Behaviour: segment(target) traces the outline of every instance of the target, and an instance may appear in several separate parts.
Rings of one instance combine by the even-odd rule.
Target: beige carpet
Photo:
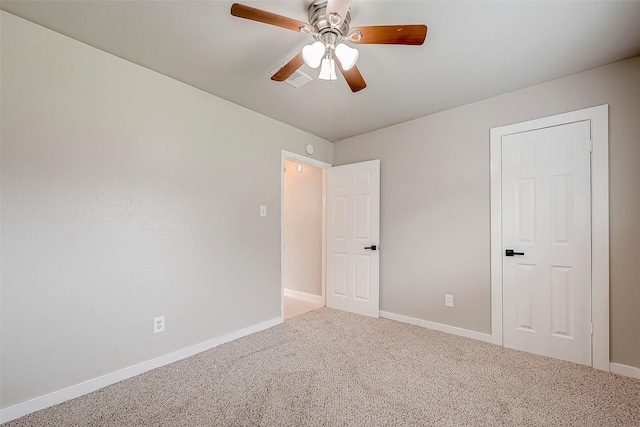
[[[582,366],[537,356],[385,319],[371,319],[325,308],[321,308],[290,320],[276,327],[235,341],[6,424],[10,426],[438,426],[478,425],[640,426],[640,380],[613,375]]]

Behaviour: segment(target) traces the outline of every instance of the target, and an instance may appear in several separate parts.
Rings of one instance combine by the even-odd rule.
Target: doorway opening
[[[332,165],[296,154],[282,151],[281,214],[281,313],[283,321],[325,305],[325,169]]]

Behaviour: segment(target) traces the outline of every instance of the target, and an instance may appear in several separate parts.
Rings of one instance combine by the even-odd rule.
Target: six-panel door
[[[591,304],[590,151],[590,121],[573,123],[504,136],[502,140],[503,296],[503,346],[584,364],[591,365]],[[525,255],[504,256],[508,248]]]
[[[365,162],[329,168],[327,172],[327,306],[334,308],[374,317],[379,317],[379,249],[380,160]]]

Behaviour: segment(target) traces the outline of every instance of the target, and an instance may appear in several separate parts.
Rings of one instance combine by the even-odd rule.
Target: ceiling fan
[[[345,42],[356,44],[379,44],[422,45],[426,37],[427,25],[401,25],[369,26],[348,28],[351,21],[350,0],[316,0],[308,8],[309,24],[259,9],[236,3],[232,5],[231,12],[233,16],[264,23],[311,35],[316,41],[312,44],[305,46],[302,51],[276,72],[270,79],[283,82],[305,63],[312,68],[322,67],[318,79],[336,80],[335,66],[336,64],[353,92],[357,92],[367,87],[364,79],[355,64],[358,58],[358,50],[349,46]]]

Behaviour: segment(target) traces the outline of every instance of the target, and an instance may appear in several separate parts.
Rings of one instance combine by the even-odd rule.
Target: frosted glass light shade
[[[304,61],[310,68],[316,68],[321,65],[321,61],[325,53],[325,47],[323,43],[319,41],[317,41],[310,45],[306,45],[302,50],[302,54]]]
[[[352,68],[355,64],[357,60],[359,55],[359,51],[346,45],[346,44],[341,43],[336,46],[335,50],[335,54],[340,61],[341,66],[344,70],[348,70]]]
[[[322,65],[320,73],[318,77],[319,79],[328,80],[336,80],[337,78],[335,70],[335,63],[334,59],[323,58],[322,61]]]

